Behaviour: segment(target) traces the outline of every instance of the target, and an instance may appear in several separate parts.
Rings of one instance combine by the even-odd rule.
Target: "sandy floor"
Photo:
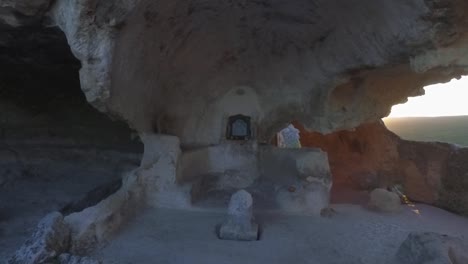
[[[202,264],[257,263],[301,263],[327,264],[338,263],[354,264],[361,263],[370,264],[385,263],[392,258],[401,243],[411,231],[431,231],[468,237],[468,218],[463,218],[436,208],[424,205],[416,205],[419,214],[414,212],[415,208],[405,206],[402,212],[395,214],[382,214],[369,211],[358,205],[335,205],[334,207],[338,213],[332,218],[326,218],[270,213],[264,213],[256,216],[262,228],[261,241],[249,242],[239,242],[218,240],[215,231],[217,225],[223,221],[224,213],[220,211],[207,211],[191,212],[166,209],[150,209],[136,219],[105,247],[95,253],[95,257],[107,263],[143,264],[148,263],[198,263]]]

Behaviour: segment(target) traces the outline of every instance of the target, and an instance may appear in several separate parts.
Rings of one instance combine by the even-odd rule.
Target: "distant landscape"
[[[422,141],[435,141],[452,143],[464,146],[468,146],[468,116],[451,116],[449,117],[413,117],[391,118],[383,119],[388,129],[389,129],[404,139]]]

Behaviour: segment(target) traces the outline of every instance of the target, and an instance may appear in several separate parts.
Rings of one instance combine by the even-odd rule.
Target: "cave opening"
[[[131,139],[133,132],[124,122],[114,121],[88,104],[80,86],[79,72],[81,64],[73,55],[63,32],[56,28],[24,27],[19,30],[15,28],[3,28],[0,46],[0,232],[2,236],[0,247],[6,251],[15,249],[24,241],[26,233],[20,230],[28,230],[36,225],[37,221],[47,213],[53,211],[62,211],[66,214],[81,210],[98,202],[119,188],[122,173],[138,167],[142,151],[142,143]],[[1,252],[0,259],[7,259],[3,256]]]
[[[274,145],[281,148],[301,148],[300,135],[300,131],[292,124],[288,124],[287,126],[276,133],[274,140]]]
[[[468,106],[465,99],[468,98],[468,77],[462,77],[459,79],[454,79],[449,82],[441,84],[437,84],[425,87],[425,94],[418,97],[411,97],[406,103],[394,106],[389,116],[383,120],[388,128],[404,139],[417,141],[438,142],[443,142],[455,144],[462,146],[468,146],[468,140],[465,133],[468,129]]]

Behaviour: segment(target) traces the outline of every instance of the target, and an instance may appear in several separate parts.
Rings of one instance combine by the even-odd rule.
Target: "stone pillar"
[[[190,186],[181,186],[177,184],[177,173],[178,161],[181,154],[179,138],[174,136],[151,134],[142,134],[141,138],[144,144],[144,153],[141,165],[140,173],[145,175],[147,179],[146,186],[147,201],[149,206],[157,207],[180,208],[187,208],[191,206],[190,197]]]

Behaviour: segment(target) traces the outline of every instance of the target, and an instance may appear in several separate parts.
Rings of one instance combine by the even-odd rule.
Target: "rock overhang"
[[[80,72],[81,86],[89,102],[102,111],[122,118],[140,132],[173,134],[180,138],[183,146],[204,146],[222,143],[226,119],[235,113],[252,116],[257,140],[265,142],[290,120],[298,120],[311,130],[327,133],[342,129],[354,128],[363,123],[377,120],[388,114],[390,107],[422,92],[422,86],[437,82],[443,82],[467,73],[468,57],[464,55],[468,49],[466,3],[460,0],[428,1],[331,1],[276,0],[266,1],[150,1],[113,1],[102,3],[86,0],[74,1],[60,0],[52,3],[45,1],[34,1],[30,3],[3,1],[0,6],[3,14],[22,14],[48,25],[57,25],[64,31],[73,54],[80,60],[82,68]],[[9,25],[18,28],[27,23],[26,18],[23,22]]]
[[[375,120],[385,116],[391,106],[404,100],[410,95],[421,93],[422,87],[430,83],[450,80],[466,72],[463,56],[456,56],[452,46],[464,41],[454,19],[446,9],[454,8],[455,1],[443,7],[421,1],[410,4],[403,2],[356,2],[344,4],[336,1],[296,1],[230,2],[222,3],[208,1],[198,5],[185,1],[158,4],[142,1],[128,17],[127,24],[117,37],[112,75],[115,80],[110,89],[109,107],[122,115],[139,130],[148,131],[156,126],[159,131],[179,136],[184,145],[208,145],[222,143],[222,134],[215,131],[224,130],[224,119],[236,112],[255,116],[258,140],[267,141],[285,124],[294,119],[299,120],[312,130],[326,132],[355,127],[364,122]],[[351,84],[351,92],[339,103],[336,99],[337,89]],[[454,27],[450,34],[439,29],[451,22]],[[235,101],[242,102],[232,106]]]

